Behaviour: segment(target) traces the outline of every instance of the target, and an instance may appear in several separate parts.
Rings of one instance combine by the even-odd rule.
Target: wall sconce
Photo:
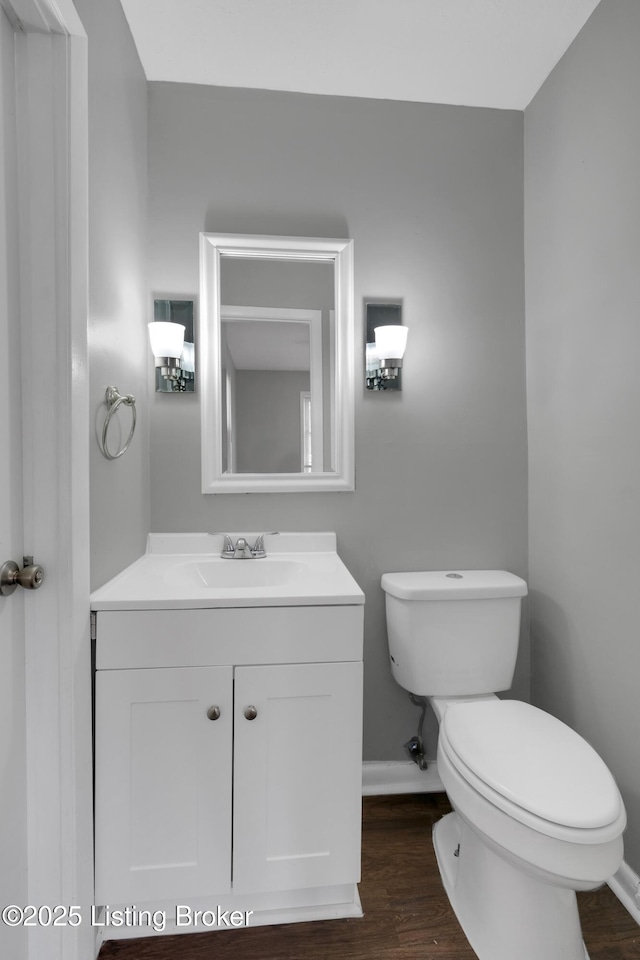
[[[378,358],[381,371],[381,380],[386,381],[397,378],[402,365],[402,361],[406,347],[408,327],[400,325],[390,325],[375,328],[375,351]]]
[[[193,392],[195,380],[195,362],[193,337],[194,317],[194,300],[182,300],[154,299],[154,321],[148,324],[151,347],[155,359],[156,375],[156,392],[175,393]]]
[[[372,390],[401,390],[401,369],[407,341],[408,327],[402,325],[402,302],[373,302],[365,301],[366,331],[366,388]]]
[[[180,324],[170,322],[154,321],[148,325],[151,348],[154,355],[156,369],[160,371],[160,375],[166,380],[177,383],[182,375],[181,357],[183,352],[185,327]]]

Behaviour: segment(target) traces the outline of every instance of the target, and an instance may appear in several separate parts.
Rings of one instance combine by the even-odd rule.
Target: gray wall
[[[599,750],[619,782],[629,813],[625,860],[640,872],[640,746],[638,719],[638,681],[640,666],[637,585],[640,574],[640,379],[637,372],[640,353],[640,113],[638,109],[640,6],[635,0],[603,0],[525,113],[525,186],[528,408],[530,447],[530,550],[532,689],[533,701],[573,725]]]
[[[74,0],[89,38],[89,324],[91,420],[95,435],[91,447],[91,587],[98,586],[144,552],[145,539],[149,528],[148,435],[147,390],[149,349],[147,343],[148,304],[146,282],[147,175],[147,83],[119,0]],[[97,442],[106,411],[104,398],[107,385],[116,385],[122,393],[132,393],[137,399],[138,425],[130,450],[119,460],[109,462],[101,455]],[[112,451],[129,433],[130,411],[126,408],[108,439]]]
[[[410,337],[401,394],[367,393],[358,381],[356,396],[356,492],[343,494],[201,495],[198,396],[153,396],[151,404],[151,529],[156,530],[336,530],[341,556],[365,592],[365,759],[403,759],[403,744],[414,732],[419,714],[389,676],[381,574],[384,570],[500,567],[527,577],[526,455],[523,256],[523,116],[514,112],[155,83],[150,85],[149,150],[150,224],[149,290],[183,294],[198,292],[198,235],[200,231],[343,237],[354,238],[358,370],[363,369],[362,297],[403,298]],[[525,636],[516,688],[518,696],[528,695],[528,649]]]

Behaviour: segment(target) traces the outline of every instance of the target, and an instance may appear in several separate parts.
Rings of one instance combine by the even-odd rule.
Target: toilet
[[[517,655],[521,601],[528,591],[523,579],[504,571],[456,570],[383,574],[391,671],[396,681],[410,693],[428,698],[439,722],[437,768],[453,810],[434,826],[433,841],[443,886],[470,945],[482,960],[588,960],[581,933],[575,891],[597,888],[617,871],[623,856],[622,834],[627,820],[622,799],[611,773],[594,749],[572,729],[540,709],[520,701],[499,699],[495,693],[511,687]]]

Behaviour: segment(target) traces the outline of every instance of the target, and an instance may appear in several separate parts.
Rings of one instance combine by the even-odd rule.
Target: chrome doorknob
[[[6,561],[0,568],[0,595],[7,596],[11,595],[18,586],[32,590],[40,587],[44,579],[44,571],[42,567],[33,563],[33,557],[23,557],[24,568],[20,569],[14,561]]]
[[[255,706],[251,705],[245,707],[243,712],[244,716],[247,720],[254,720],[257,716],[257,710]]]
[[[213,704],[207,711],[207,715],[208,719],[214,721],[220,718],[221,712],[219,706]]]

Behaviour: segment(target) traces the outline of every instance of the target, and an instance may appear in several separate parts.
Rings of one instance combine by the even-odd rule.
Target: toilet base
[[[530,876],[491,849],[454,811],[434,824],[433,841],[439,869],[447,896],[470,945],[481,960],[567,960],[589,960],[582,938],[575,891],[557,887]]]

